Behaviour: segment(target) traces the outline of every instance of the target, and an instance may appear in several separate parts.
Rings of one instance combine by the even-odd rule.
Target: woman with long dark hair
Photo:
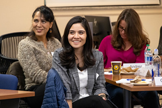
[[[109,96],[108,95],[105,88],[104,67],[103,66],[103,57],[102,53],[92,48],[93,44],[92,36],[91,33],[88,22],[85,18],[78,16],[76,16],[71,19],[66,26],[63,37],[63,43],[62,41],[63,48],[59,49],[58,49],[54,52],[52,69],[53,68],[57,71],[61,78],[67,90],[66,93],[66,100],[70,108],[113,108],[107,103],[107,99],[106,96]]]
[[[53,36],[53,32],[54,32],[52,29],[54,18],[54,17],[53,13],[51,9],[45,6],[40,6],[33,12],[32,17],[32,28],[31,32],[28,37],[20,41],[18,48],[18,59],[23,69],[25,77],[25,90],[31,91],[35,91],[35,97],[32,97],[26,98],[27,103],[28,103],[31,108],[40,108],[42,103],[44,94],[46,78],[49,70],[51,69],[52,65],[52,54],[56,49],[61,47],[61,44],[56,36]]]

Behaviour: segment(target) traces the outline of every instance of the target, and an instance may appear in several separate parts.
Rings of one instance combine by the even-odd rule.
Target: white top
[[[79,95],[80,93],[79,99],[89,96],[89,95],[86,88],[88,81],[88,76],[87,69],[86,69],[82,71],[81,72],[78,68],[78,72],[80,83],[80,88]]]

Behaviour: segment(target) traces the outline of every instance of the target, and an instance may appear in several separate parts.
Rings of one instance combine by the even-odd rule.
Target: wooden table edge
[[[130,84],[123,84],[125,83],[118,84],[114,81],[110,79],[109,80],[107,76],[111,77],[108,75],[104,75],[105,77],[106,82],[111,84],[117,86],[126,90],[128,90],[132,92],[139,91],[161,91],[162,90],[162,86],[153,86],[149,85],[145,86],[134,86]],[[144,88],[146,89],[143,89]]]
[[[131,86],[127,86],[127,84],[120,84],[120,87],[127,90],[134,92],[137,91],[161,91],[162,90],[162,86],[156,86],[156,89],[155,87],[147,86],[137,86],[137,89],[136,86],[130,87]],[[141,89],[138,88],[141,87]],[[145,89],[142,88],[145,87]],[[148,90],[146,90],[146,89],[147,89]]]
[[[31,97],[35,96],[35,92],[31,91],[27,91],[15,90],[6,90],[6,91],[10,91],[19,92],[17,94],[11,93],[13,94],[9,94],[2,96],[4,95],[0,96],[0,100],[13,99],[20,98]],[[3,91],[5,91],[5,90],[4,88]],[[3,89],[0,89],[1,90]]]

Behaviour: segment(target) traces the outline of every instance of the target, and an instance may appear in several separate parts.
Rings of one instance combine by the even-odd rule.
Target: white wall
[[[12,32],[26,31],[30,31],[32,17],[31,17],[33,12],[36,8],[37,7],[44,4],[44,0],[0,0],[0,14],[1,12],[0,19],[0,35]],[[69,20],[71,18],[74,16],[78,15],[82,16],[87,15],[106,16],[110,16],[111,21],[116,21],[117,18],[123,9],[128,7],[130,6],[123,6],[121,7],[117,6],[115,7],[74,7],[56,8],[52,8],[54,12],[55,17],[60,31],[62,36],[66,24]],[[133,8],[138,12],[142,21],[144,29],[148,34],[149,37],[151,41],[151,45],[150,46],[152,50],[158,46],[160,32],[159,34],[160,27],[162,26],[162,5],[160,6],[136,6],[131,8]]]
[[[48,6],[53,7],[68,6],[98,6],[113,5],[134,5],[149,4],[159,4],[159,0],[46,0],[47,7]]]
[[[44,4],[44,0],[0,0],[0,35],[12,32],[29,31],[31,27],[32,15],[33,11],[39,6]]]
[[[96,8],[87,7],[83,8],[79,7],[67,8],[69,7],[63,8],[52,8],[55,15],[56,20],[60,31],[62,36],[65,26],[71,17],[78,15],[82,16],[87,15],[104,16],[109,16],[112,22],[117,20],[118,16],[122,11],[122,10],[126,8],[130,8],[130,7],[136,10],[140,17],[145,31],[145,33],[146,31],[151,42],[150,47],[152,51],[156,48],[157,48],[159,41],[160,32],[160,28],[162,25],[162,6],[144,6],[146,7],[140,6],[124,6],[120,7],[94,7]]]

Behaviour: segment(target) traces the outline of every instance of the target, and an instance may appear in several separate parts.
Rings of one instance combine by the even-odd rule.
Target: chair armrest
[[[1,54],[0,53],[0,58],[8,61],[13,62],[18,61],[18,59],[9,58],[4,56]]]

